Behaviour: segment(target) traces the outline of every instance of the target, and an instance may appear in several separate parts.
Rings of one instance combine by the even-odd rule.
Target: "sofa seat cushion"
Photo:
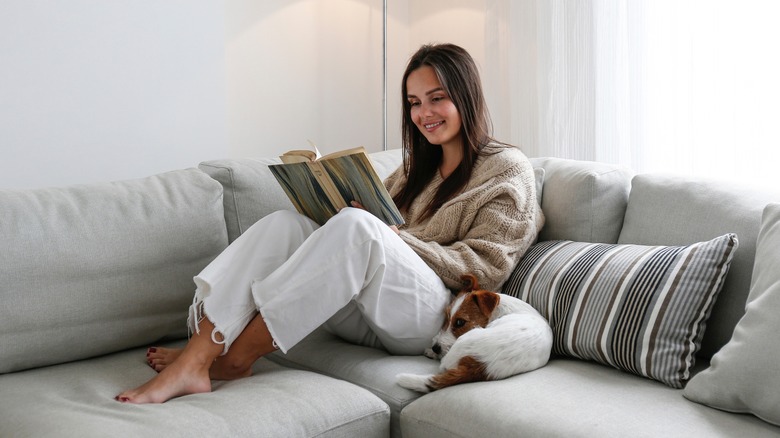
[[[780,430],[752,416],[725,413],[685,400],[681,390],[672,389],[660,383],[597,364],[567,359],[554,359],[541,369],[497,382],[483,382],[459,385],[427,394],[407,406],[400,415],[403,438],[540,436],[549,437],[721,437],[747,436],[752,437],[776,437]]]
[[[145,349],[122,352],[99,358],[0,376],[0,407],[4,420],[0,422],[0,437],[100,437],[111,436],[144,437],[195,437],[199,436],[222,437],[340,437],[347,436],[384,437],[388,436],[389,412],[387,405],[369,392],[352,384],[313,373],[288,369],[262,359],[256,363],[253,377],[229,382],[214,382],[213,392],[176,398],[163,404],[139,405],[119,403],[112,398],[124,389],[142,384],[155,374],[145,363]]]
[[[133,180],[30,190],[0,190],[0,298],[4,304],[0,308],[0,373],[82,359],[144,345],[164,337],[181,338],[186,336],[187,311],[195,290],[193,278],[227,246],[227,237],[222,209],[222,186],[198,169],[186,169]]]
[[[313,371],[353,383],[369,390],[389,405],[391,414],[391,436],[400,437],[400,412],[408,404],[418,398],[421,394],[401,387],[396,384],[396,375],[400,373],[430,374],[438,370],[439,362],[420,356],[393,356],[384,350],[356,345],[345,341],[321,328],[315,331],[285,354],[277,353],[267,356],[270,360],[286,366]]]

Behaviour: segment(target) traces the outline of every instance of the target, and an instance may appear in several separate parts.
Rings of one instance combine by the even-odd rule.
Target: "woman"
[[[160,374],[142,386],[116,396],[117,401],[136,403],[163,402],[176,396],[211,391],[211,379],[233,379],[250,375],[253,362],[277,348],[285,352],[320,325],[351,342],[383,348],[394,354],[421,355],[439,328],[451,291],[461,288],[460,275],[474,273],[484,288],[497,290],[543,226],[543,216],[536,201],[533,171],[526,157],[515,147],[496,143],[490,136],[490,122],[476,65],[468,53],[460,47],[448,44],[423,46],[410,60],[402,81],[404,162],[385,182],[407,223],[399,228],[389,227],[359,208],[345,208],[320,228],[307,218],[289,211],[276,212],[258,221],[195,278],[197,291],[188,322],[194,334],[183,350],[149,349],[149,362]]]

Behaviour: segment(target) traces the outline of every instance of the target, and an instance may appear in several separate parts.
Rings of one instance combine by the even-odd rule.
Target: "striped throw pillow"
[[[503,292],[528,302],[547,318],[554,332],[554,354],[594,361],[662,382],[674,388],[681,388],[688,379],[711,309],[728,271],[738,241],[735,234],[726,234],[710,241],[684,246],[653,246],[552,241],[540,242],[530,249],[515,269],[504,287]]]

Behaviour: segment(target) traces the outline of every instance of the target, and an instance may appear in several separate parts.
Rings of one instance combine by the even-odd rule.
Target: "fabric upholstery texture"
[[[780,200],[780,193],[776,190],[761,190],[736,184],[657,174],[643,174],[634,177],[623,226],[618,243],[628,243],[646,245],[686,245],[728,233],[735,233],[739,238],[740,246],[734,257],[724,286],[713,309],[703,340],[699,356],[708,359],[728,342],[738,321],[743,316],[753,268],[756,241],[764,208],[768,203]]]
[[[732,256],[738,245],[737,236],[730,234],[706,242],[676,247],[585,243],[566,241],[548,241],[539,243],[530,249],[514,271],[504,288],[504,292],[528,302],[548,320],[554,332],[553,353],[591,360],[660,381],[674,388],[681,388],[688,379],[710,310],[727,274]]]
[[[276,353],[268,356],[269,360],[285,366],[319,373],[353,383],[370,391],[389,405],[391,415],[390,424],[391,436],[400,437],[400,417],[402,409],[411,402],[417,399],[421,394],[404,388],[396,384],[395,375],[405,372],[424,374],[436,373],[440,363],[422,356],[394,356],[381,349],[355,345],[341,339],[323,329],[318,329],[294,347],[286,354]]]
[[[751,413],[780,427],[780,347],[777,336],[780,332],[780,204],[771,204],[765,208],[757,245],[751,288],[747,301],[746,312],[737,325],[731,339],[712,359],[710,367],[693,377],[683,393],[688,399],[730,412]]]
[[[113,397],[123,390],[142,384],[156,373],[145,364],[145,349],[136,349],[98,358],[4,375],[0,375],[2,394],[0,398],[0,437],[72,437],[76,438],[116,436],[129,437],[349,437],[388,437],[389,411],[387,405],[369,392],[357,386],[317,374],[284,368],[262,359],[255,364],[252,377],[234,381],[214,381],[211,393],[196,394],[174,399],[162,404],[138,405],[119,403]]]
[[[686,401],[681,392],[655,381],[641,378],[590,362],[567,359],[554,359],[543,368],[499,381],[464,384],[427,394],[408,405],[401,414],[401,426],[404,438],[501,437],[597,437],[601,438],[648,437],[696,437],[719,438],[748,437],[754,438],[777,437],[779,429],[752,416],[726,415],[716,410]]]
[[[542,200],[542,206],[546,219],[545,225],[539,236],[539,240],[568,240],[590,242],[616,243],[621,229],[631,186],[632,172],[625,168],[614,165],[594,162],[553,158],[530,158],[533,168],[544,168],[544,178]]]
[[[281,162],[278,158],[266,158],[262,159],[228,159],[207,161],[199,164],[199,168],[208,174],[222,185],[224,189],[224,212],[229,241],[233,241],[259,219],[275,211],[283,209],[294,210],[294,207],[285,194],[268,168],[268,164],[277,164]]]
[[[227,246],[227,238],[222,210],[222,187],[197,168],[170,172],[142,179],[57,188],[0,192],[0,241],[4,250],[0,253],[0,294],[3,304],[0,308],[0,373],[4,373],[86,358],[150,343],[163,337],[178,338],[186,336],[187,309],[195,289],[192,278]]]
[[[534,174],[536,185],[536,193],[537,201],[541,206],[543,199],[543,186],[544,182],[545,172],[544,168],[538,167],[534,167]]]

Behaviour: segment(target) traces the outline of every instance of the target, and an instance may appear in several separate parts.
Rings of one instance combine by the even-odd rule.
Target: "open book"
[[[364,148],[360,147],[337,152],[321,157],[315,146],[315,151],[303,150],[290,151],[280,156],[283,164],[269,165],[270,169],[297,210],[321,225],[334,215],[342,208],[350,206],[351,201],[357,201],[367,210],[389,225],[399,225],[405,223],[400,213],[375,170]]]

